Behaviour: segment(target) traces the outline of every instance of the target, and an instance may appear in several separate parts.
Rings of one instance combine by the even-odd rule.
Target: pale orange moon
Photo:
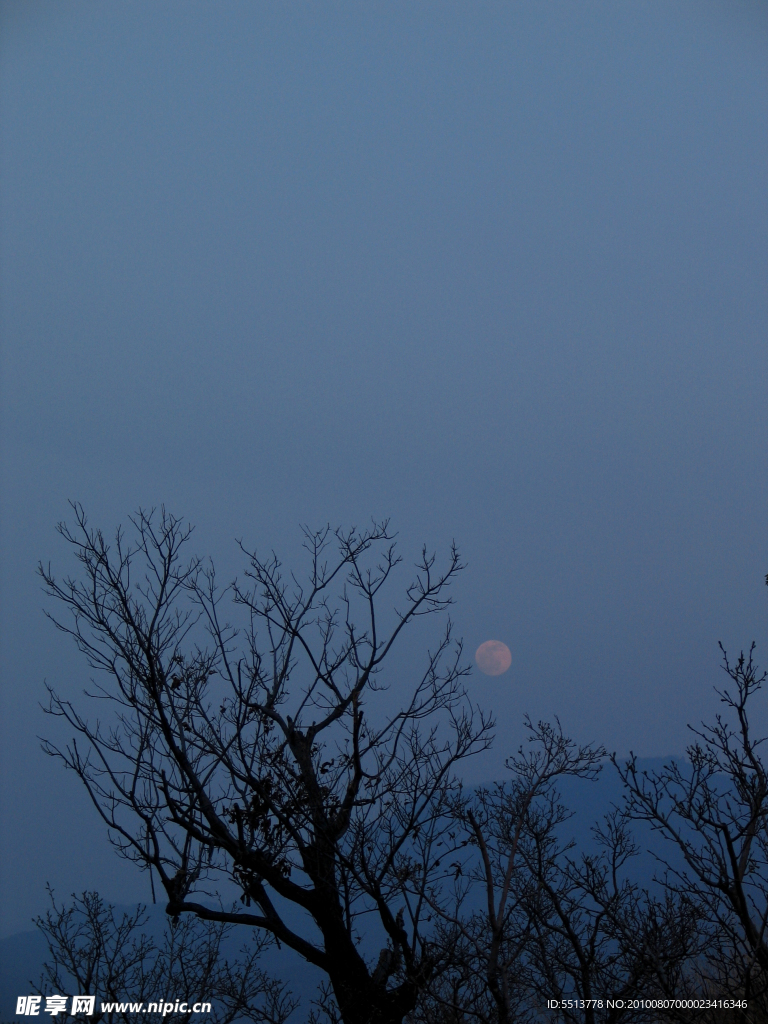
[[[504,643],[496,640],[488,640],[480,645],[475,653],[475,659],[480,671],[489,676],[499,676],[509,669],[512,659],[511,651]]]

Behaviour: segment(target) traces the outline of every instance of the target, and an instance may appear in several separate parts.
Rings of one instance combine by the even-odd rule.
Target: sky
[[[694,724],[718,711],[719,640],[732,652],[755,641],[766,666],[768,291],[768,8],[746,0],[665,2],[230,3],[5,0],[0,6],[0,318],[2,818],[0,936],[21,930],[44,908],[46,880],[62,894],[94,887],[117,902],[148,898],[146,878],[116,858],[77,780],[41,752],[39,737],[61,735],[40,710],[45,680],[74,699],[88,682],[89,669],[47,621],[35,564],[48,561],[60,575],[75,568],[55,528],[74,499],[109,534],[137,508],[163,505],[195,524],[194,544],[228,579],[244,567],[236,538],[301,569],[300,525],[350,525],[389,515],[406,559],[398,589],[423,542],[444,556],[454,538],[467,564],[451,615],[470,655],[486,639],[503,641],[513,654],[510,670],[494,678],[475,672],[467,682],[474,700],[496,715],[499,737],[492,753],[467,769],[470,781],[495,777],[523,733],[523,718],[560,718],[570,736],[650,758],[681,754]],[[395,696],[430,642],[420,632],[393,661]]]

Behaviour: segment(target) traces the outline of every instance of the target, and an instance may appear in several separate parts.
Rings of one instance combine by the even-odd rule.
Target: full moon
[[[475,653],[475,659],[480,671],[489,676],[499,676],[509,669],[512,659],[511,651],[504,643],[496,640],[488,640],[480,645]]]

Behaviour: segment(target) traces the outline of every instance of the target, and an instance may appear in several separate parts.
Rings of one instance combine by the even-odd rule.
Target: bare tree
[[[594,844],[590,851],[578,850],[572,842],[563,842],[559,833],[564,814],[553,802],[548,808],[535,811],[520,852],[529,874],[527,913],[532,931],[526,968],[530,989],[540,1006],[551,996],[559,1001],[557,1018],[575,1024],[613,1024],[620,1021],[654,1023],[672,1018],[648,1002],[679,994],[678,985],[697,951],[697,922],[688,905],[670,896],[662,900],[637,885],[631,874],[632,861],[640,853],[628,829],[626,816],[614,808],[593,828]]]
[[[767,738],[754,736],[747,707],[767,678],[753,662],[754,643],[747,656],[743,652],[733,664],[723,650],[723,667],[732,683],[717,691],[726,711],[717,715],[715,724],[691,728],[696,738],[688,748],[686,761],[673,761],[657,772],[640,771],[634,756],[624,765],[613,759],[626,787],[629,815],[646,822],[669,843],[676,856],[662,859],[662,883],[668,891],[696,908],[701,923],[703,952],[692,965],[691,977],[698,992],[747,1002],[748,1007],[739,1020],[768,1019],[768,772],[762,756]]]
[[[513,1020],[521,1020],[527,995],[521,978],[531,939],[531,927],[525,907],[530,901],[529,885],[531,877],[520,857],[534,818],[543,805],[554,811],[555,781],[564,776],[592,779],[596,776],[603,751],[589,746],[578,747],[563,734],[560,724],[539,723],[536,727],[526,718],[529,744],[505,762],[512,779],[482,788],[456,801],[453,810],[463,838],[456,850],[470,850],[469,855],[454,861],[454,898],[452,911],[441,908],[441,917],[454,934],[454,948],[461,951],[463,971],[449,973],[441,987],[450,992],[450,1002],[458,1003],[457,981],[463,974],[464,1016],[507,1024]],[[482,893],[481,908],[469,913],[464,910],[474,890]],[[482,997],[477,990],[478,978],[482,979]],[[549,823],[553,829],[558,822],[552,817]]]
[[[234,926],[188,918],[165,928],[159,945],[143,931],[148,922],[145,908],[140,906],[133,912],[120,915],[94,891],[73,897],[70,906],[58,905],[50,888],[51,910],[35,921],[47,940],[49,954],[38,991],[68,992],[75,984],[79,993],[99,996],[94,1013],[87,1018],[95,1024],[126,1024],[135,1019],[137,1004],[178,1007],[180,993],[183,1000],[204,1000],[212,1005],[205,1018],[213,1024],[230,1024],[234,1021],[249,1020],[257,1024],[285,1024],[297,1004],[283,986],[263,972],[257,964],[269,936],[257,934],[232,962],[226,956],[222,945]],[[173,1024],[190,1019],[186,1010],[164,1013],[164,1021]]]
[[[244,582],[220,591],[211,564],[184,557],[191,530],[170,514],[137,513],[131,538],[119,530],[113,545],[88,525],[82,508],[74,505],[76,524],[58,527],[80,562],[80,578],[56,579],[50,567],[39,567],[47,591],[71,617],[52,617],[101,675],[86,694],[99,714],[95,721],[51,689],[49,712],[64,719],[76,734],[68,746],[44,744],[81,778],[121,854],[151,872],[166,891],[168,913],[253,927],[273,936],[325,972],[344,1024],[398,1023],[413,1006],[441,957],[428,917],[435,884],[434,852],[449,826],[445,810],[456,787],[453,771],[458,761],[489,746],[492,722],[470,705],[464,690],[462,652],[448,624],[407,695],[399,682],[396,702],[385,696],[384,664],[405,628],[421,617],[444,612],[451,602],[449,588],[462,566],[455,547],[442,570],[425,548],[400,606],[382,610],[383,594],[399,561],[387,522],[363,530],[304,532],[310,568],[305,582],[284,573],[277,558],[249,553]],[[228,883],[239,896],[243,908],[226,912],[214,899]],[[225,597],[245,616],[238,629],[223,616]]]
[[[632,1000],[671,993],[697,952],[695,918],[680,900],[653,898],[631,879],[631,863],[638,852],[626,817],[614,808],[594,827],[592,848],[580,851],[568,836],[568,821],[574,816],[562,802],[558,785],[566,777],[595,781],[605,751],[592,745],[578,746],[564,735],[560,724],[528,723],[530,745],[506,762],[512,778],[489,788],[484,787],[456,802],[454,810],[460,826],[452,852],[453,902],[437,906],[445,933],[443,945],[453,952],[443,971],[436,974],[413,1019],[431,1024],[475,1021],[489,1024],[536,1021],[550,1017],[579,1024],[616,1021],[655,1021],[662,1018],[656,1009],[630,1008]],[[609,1007],[606,996],[614,997],[618,1007]],[[558,1000],[554,1012],[547,1008],[551,999]]]

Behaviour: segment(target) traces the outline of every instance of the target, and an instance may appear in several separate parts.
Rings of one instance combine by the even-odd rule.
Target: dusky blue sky
[[[470,778],[489,778],[521,737],[523,716],[560,717],[573,736],[650,757],[682,752],[688,723],[715,713],[719,639],[732,649],[765,640],[768,197],[768,8],[749,2],[282,3],[16,2],[0,4],[0,116],[2,120],[2,935],[24,927],[43,906],[46,879],[62,894],[88,886],[119,902],[148,897],[146,879],[116,860],[78,782],[41,754],[37,737],[55,731],[39,710],[44,678],[76,697],[89,676],[82,662],[45,620],[34,565],[42,558],[63,571],[74,568],[53,528],[74,498],[109,532],[137,507],[163,504],[197,524],[195,548],[214,556],[225,578],[241,567],[235,537],[298,564],[299,524],[363,523],[371,516],[391,516],[409,558],[424,540],[443,552],[454,537],[469,564],[455,595],[454,620],[470,651],[490,637],[510,645],[513,667],[497,680],[475,674],[468,685],[500,723],[495,752],[470,770]],[[400,656],[395,691],[425,647],[420,637]]]

